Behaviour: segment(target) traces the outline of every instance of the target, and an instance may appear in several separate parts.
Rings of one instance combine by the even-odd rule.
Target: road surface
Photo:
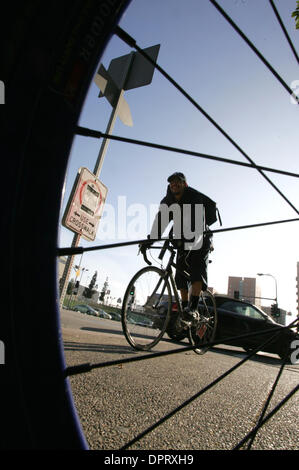
[[[96,369],[88,373],[70,377],[74,399],[86,438],[91,449],[119,450],[140,433],[161,419],[239,362],[246,356],[242,350],[220,346],[200,356],[191,351],[183,351],[188,342],[175,343],[166,337],[151,352],[167,351],[180,348],[182,352],[167,356]],[[158,427],[130,446],[129,449],[164,450],[230,450],[249,432],[256,423],[282,363],[278,356],[260,353],[175,414]],[[74,365],[87,362],[100,363],[132,357],[147,356],[152,353],[137,352],[130,347],[123,336],[120,322],[93,317],[62,309],[61,320],[67,365]],[[281,449],[298,450],[299,435],[298,416],[299,397],[297,393],[288,402],[259,432],[253,444],[252,449],[276,450]],[[284,371],[270,403],[269,411],[299,383],[299,369],[298,365],[288,365]]]

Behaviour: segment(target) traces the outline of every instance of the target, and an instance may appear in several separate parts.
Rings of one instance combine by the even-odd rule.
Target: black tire
[[[198,321],[195,325],[190,327],[188,331],[189,340],[192,346],[196,346],[194,352],[201,355],[205,353],[210,347],[205,345],[214,341],[217,327],[217,312],[216,305],[214,297],[211,292],[207,290],[201,293],[200,298],[199,305],[199,309],[200,317]]]
[[[129,344],[136,350],[149,350],[159,342],[165,333],[169,321],[171,310],[171,290],[169,281],[164,279],[165,275],[164,271],[158,268],[150,266],[142,269],[136,273],[128,285],[123,301],[122,308],[122,325],[124,334]],[[168,302],[168,308],[161,309],[161,303]],[[159,298],[162,294],[164,296]]]
[[[7,268],[3,287],[5,294],[1,307],[5,315],[1,315],[0,338],[5,345],[5,365],[1,365],[1,417],[0,448],[5,449],[84,449],[88,447],[76,415],[68,380],[65,376],[65,364],[60,329],[59,295],[57,277],[57,242],[62,193],[70,149],[83,103],[100,58],[116,24],[128,3],[124,0],[59,1],[43,2],[35,0],[28,2],[12,2],[6,5],[2,15],[3,25],[1,43],[3,47],[1,80],[5,83],[5,103],[1,110],[5,115],[1,125],[1,155],[6,164],[5,176],[2,187],[6,202],[1,213],[4,252],[1,261]],[[86,60],[80,62],[83,49],[87,47],[87,36],[91,31],[98,33]]]

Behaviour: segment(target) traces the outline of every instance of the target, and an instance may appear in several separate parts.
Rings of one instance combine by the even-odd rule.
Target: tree
[[[67,294],[70,295],[73,293],[73,290],[75,283],[73,279],[72,278],[68,284],[67,290]]]
[[[292,17],[296,18],[295,19],[296,25],[296,29],[299,29],[299,1],[297,1],[297,5],[296,10],[292,13]]]
[[[97,276],[97,272],[96,270],[92,278],[88,287],[85,287],[84,291],[83,292],[83,296],[90,299],[94,294],[96,291],[95,287]]]
[[[100,301],[104,302],[105,297],[108,292],[108,288],[109,284],[108,281],[108,277],[107,277],[105,282],[104,283],[100,296]]]

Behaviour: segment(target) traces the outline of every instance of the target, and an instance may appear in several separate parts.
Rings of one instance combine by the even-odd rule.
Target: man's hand
[[[147,258],[146,254],[146,250],[150,248],[153,243],[152,239],[151,241],[149,234],[148,236],[148,240],[145,241],[140,244],[139,247],[140,251],[142,254],[146,263],[150,265],[151,265],[151,263]]]
[[[151,240],[149,234],[147,237],[147,240],[143,242],[139,245],[140,251],[143,253],[145,253],[147,249],[149,249],[153,243],[153,240]]]

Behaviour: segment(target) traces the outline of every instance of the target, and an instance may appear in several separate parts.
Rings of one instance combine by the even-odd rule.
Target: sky
[[[299,110],[283,87],[208,0],[133,0],[118,25],[133,37],[142,49],[160,43],[158,62],[257,164],[298,173],[298,140]],[[296,218],[298,214],[288,204],[256,170],[172,152],[168,152],[110,140],[99,178],[108,189],[106,203],[95,242],[88,242],[81,238],[80,246],[88,246],[137,240],[147,237],[157,206],[166,193],[168,176],[175,171],[182,171],[186,176],[188,185],[204,193],[217,202],[224,228]],[[156,70],[150,85],[126,91],[124,96],[129,106],[133,120],[133,126],[125,126],[118,117],[112,132],[117,135],[200,152],[244,162],[245,158],[197,109]],[[228,276],[256,277],[257,272],[271,274],[277,280],[278,302],[281,308],[296,314],[296,265],[299,260],[298,221],[272,226],[214,233],[214,249],[209,267],[208,284],[220,293],[227,293]],[[219,0],[219,3],[255,45],[293,91],[299,94],[299,75],[297,62],[272,10],[268,0]],[[135,272],[145,265],[136,245],[85,253],[82,259],[82,267],[88,268],[82,279],[83,284],[88,283],[94,272],[98,273],[97,281],[100,290],[107,276],[112,296],[123,297],[126,286]],[[75,136],[70,157],[61,212],[62,216],[79,167],[86,167],[93,171],[102,142],[97,139]],[[105,132],[112,110],[106,98],[98,98],[99,88],[92,81],[80,118],[79,125]],[[298,178],[266,172],[267,176],[299,210],[299,191]],[[275,4],[293,43],[298,51],[299,32],[291,15],[296,6],[295,0],[275,0]],[[106,70],[112,59],[130,53],[131,49],[116,36],[112,37],[101,60]],[[264,297],[275,298],[275,282],[271,276],[263,276],[258,279]],[[60,247],[70,246],[74,233],[61,226],[59,243]],[[152,262],[157,265],[157,250],[152,250]],[[210,228],[216,230],[221,228],[218,222]],[[271,301],[264,300],[263,305],[271,305]]]

